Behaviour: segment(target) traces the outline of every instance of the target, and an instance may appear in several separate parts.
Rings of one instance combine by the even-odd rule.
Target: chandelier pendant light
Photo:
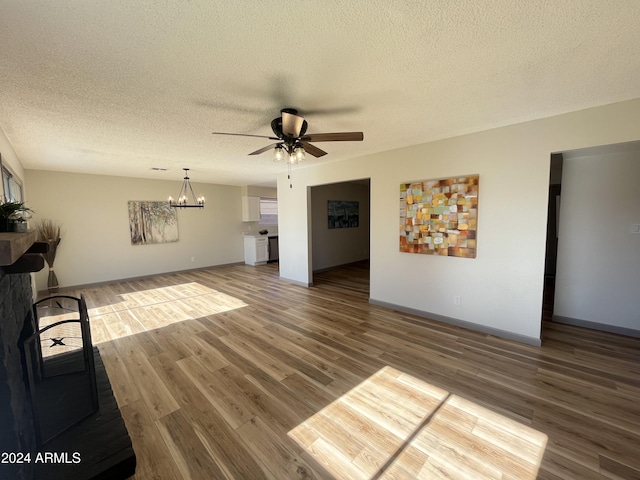
[[[176,202],[170,195],[168,199],[170,207],[179,208],[204,208],[205,202],[204,196],[196,196],[190,182],[188,174],[189,168],[183,168],[185,174],[180,192]],[[187,196],[190,192],[193,204],[188,203],[188,198]]]

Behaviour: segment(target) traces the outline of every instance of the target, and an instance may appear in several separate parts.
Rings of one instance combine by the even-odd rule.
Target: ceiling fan
[[[277,141],[276,142],[248,154],[251,155],[258,155],[272,149],[274,150],[274,160],[284,160],[288,155],[289,164],[294,164],[305,159],[305,152],[315,157],[322,157],[328,153],[309,142],[348,141],[363,141],[363,132],[347,132],[306,134],[308,123],[303,117],[299,115],[297,110],[292,108],[282,108],[280,117],[271,120],[271,127],[275,136],[269,136],[219,132],[211,132],[214,134],[264,138]]]

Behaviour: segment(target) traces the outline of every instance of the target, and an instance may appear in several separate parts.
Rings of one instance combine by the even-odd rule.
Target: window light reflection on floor
[[[213,315],[248,306],[244,302],[232,296],[195,282],[180,284],[125,293],[116,293],[112,296],[95,299],[88,295],[88,312],[90,321],[93,345],[124,337],[137,334],[208,315]],[[39,319],[41,327],[62,320],[64,316],[56,315]],[[58,335],[65,335],[64,331]]]
[[[399,479],[466,478],[470,479],[501,478],[535,479],[546,447],[547,436],[543,433],[395,369],[387,366],[290,431],[289,436],[293,438],[337,480],[350,479]]]

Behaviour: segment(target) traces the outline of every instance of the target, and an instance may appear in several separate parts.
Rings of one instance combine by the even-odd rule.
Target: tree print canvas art
[[[177,215],[175,209],[170,207],[167,202],[149,201],[128,201],[129,221],[132,245],[156,244],[174,242],[178,241],[178,234]]]

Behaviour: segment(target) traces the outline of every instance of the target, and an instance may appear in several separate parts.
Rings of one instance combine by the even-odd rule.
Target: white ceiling
[[[330,162],[604,104],[640,97],[640,0],[620,0],[477,0],[420,1],[366,0],[335,1],[297,0],[185,1],[157,0],[61,1],[3,0],[0,4],[0,125],[26,168],[180,180],[182,167],[191,167],[193,181],[237,185],[274,185],[275,176],[287,167],[274,164],[270,153],[250,157],[246,154],[270,143],[267,139],[214,136],[212,130],[271,136],[269,123],[283,107],[297,107],[309,122],[308,132],[364,131],[364,142],[318,143],[329,155],[306,163]],[[151,171],[151,167],[169,168],[167,172]]]

